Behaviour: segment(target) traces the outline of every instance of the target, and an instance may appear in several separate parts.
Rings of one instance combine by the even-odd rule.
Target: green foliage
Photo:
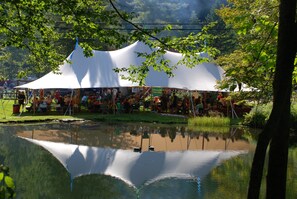
[[[185,0],[181,1],[173,0],[160,1],[156,0],[148,0],[144,1],[138,0],[128,0],[122,1],[118,5],[120,9],[130,13],[135,13],[132,22],[137,24],[141,24],[141,27],[146,30],[157,28],[162,29],[167,25],[165,24],[170,24],[170,32],[168,29],[157,34],[157,38],[168,37],[183,37],[188,35],[193,32],[195,33],[199,32],[202,26],[201,24],[211,9],[214,2],[212,1],[199,1]]]
[[[250,113],[245,116],[244,122],[243,124],[247,125],[254,128],[263,128],[266,123],[267,119],[267,117],[260,112],[253,112],[255,113],[251,114]]]
[[[229,88],[240,83],[252,88],[257,88],[257,92],[254,92],[256,100],[263,99],[266,103],[270,98],[272,94],[272,83],[276,60],[277,32],[278,28],[277,24],[278,20],[278,1],[275,0],[271,1],[260,0],[254,1],[250,1],[230,0],[228,6],[225,6],[217,10],[217,14],[221,17],[227,26],[233,29],[236,33],[237,48],[232,52],[219,57],[217,61],[226,71],[226,78],[222,84],[221,88]]]
[[[18,73],[20,78],[33,74],[37,76],[40,76],[52,70],[58,69],[59,65],[74,47],[74,41],[78,38],[80,46],[84,48],[86,56],[91,56],[93,48],[100,49],[109,50],[121,47],[125,44],[137,40],[144,41],[153,47],[161,47],[158,51],[149,55],[145,54],[141,55],[147,59],[142,66],[138,68],[132,67],[126,70],[130,73],[131,77],[126,77],[134,81],[139,81],[142,85],[150,65],[156,70],[163,70],[170,76],[175,75],[171,72],[176,66],[170,67],[168,61],[162,58],[165,49],[177,51],[182,53],[185,57],[177,64],[185,64],[190,67],[205,60],[197,56],[197,52],[206,51],[212,56],[217,53],[216,49],[204,43],[212,43],[214,36],[207,33],[211,23],[203,28],[200,21],[205,19],[206,15],[212,8],[213,1],[201,3],[188,0],[183,2],[173,0],[169,0],[165,2],[128,0],[123,2],[111,1],[75,0],[71,1],[25,0],[21,1],[15,0],[0,4],[0,46],[1,50],[11,52],[7,47],[12,47],[25,50],[25,55],[16,65],[12,64],[13,58],[2,64],[6,70],[3,79],[11,78]],[[196,28],[181,32],[173,31],[173,29],[182,28],[194,24]],[[156,23],[161,25],[151,26],[144,23]],[[151,41],[152,37],[157,40],[155,43]],[[15,71],[9,70],[10,66],[14,68]],[[8,77],[7,72],[11,72]]]
[[[206,179],[204,183],[206,184],[216,184],[219,188],[215,191],[207,193],[203,198],[209,199],[230,198],[238,199],[247,198],[247,193],[248,181],[252,164],[253,154],[249,154],[245,155],[241,155],[226,161],[219,166],[213,169],[210,173]],[[264,198],[265,192],[264,185],[261,188],[260,198]],[[265,178],[263,178],[261,183],[265,184]],[[233,181],[235,183],[229,183]]]
[[[297,173],[297,164],[296,160],[297,156],[297,150],[296,146],[289,149],[288,160],[287,180],[287,186],[286,197],[289,198],[295,198],[297,194],[297,190],[294,188],[297,186],[297,182],[293,180],[296,179]]]
[[[249,113],[244,116],[244,119],[243,124],[252,127],[259,128],[263,128],[267,121],[271,112],[272,108],[272,103],[267,103],[269,104],[261,104],[254,107],[252,109]],[[293,103],[291,106],[291,127],[294,131],[295,132],[297,128],[297,103]]]
[[[293,140],[294,138],[295,140],[295,145],[297,142],[297,104],[296,102],[292,102],[294,103],[291,106],[291,126],[293,130],[293,135],[291,136]]]
[[[24,0],[22,1],[14,0],[12,1],[5,1],[0,4],[0,49],[7,50],[6,47],[14,47],[27,50],[27,55],[24,61],[30,65],[30,72],[35,73],[47,72],[53,69],[57,69],[59,65],[64,59],[69,52],[65,47],[65,43],[73,42],[71,48],[73,50],[75,38],[79,38],[87,50],[94,47],[100,48],[102,43],[112,46],[116,46],[126,41],[126,35],[117,28],[121,28],[120,18],[109,6],[108,2],[88,0],[84,1],[79,0],[69,1],[61,1],[55,0],[51,1],[45,0]]]
[[[13,179],[10,177],[9,172],[9,168],[3,165],[0,165],[0,199],[12,198],[15,197],[15,187]]]
[[[267,121],[271,112],[272,108],[272,103],[268,103],[270,104],[264,104],[258,105],[252,108],[252,110],[244,116],[243,124],[251,127],[258,128],[263,128]]]
[[[134,82],[139,82],[141,85],[145,85],[145,79],[147,75],[150,68],[157,71],[164,71],[169,77],[174,76],[173,70],[180,65],[184,65],[191,68],[202,62],[207,62],[211,60],[207,57],[200,56],[200,52],[207,52],[210,57],[214,57],[219,51],[214,47],[205,45],[205,41],[208,41],[212,43],[215,38],[216,37],[208,33],[211,28],[216,24],[214,23],[210,23],[202,28],[202,29],[198,34],[192,33],[185,37],[164,38],[155,41],[147,40],[143,40],[146,44],[154,49],[154,51],[150,53],[138,53],[138,56],[143,57],[145,61],[143,62],[141,66],[131,66],[128,68],[119,68],[114,71],[119,72],[127,72],[129,75],[122,75],[122,78],[127,79]],[[171,63],[167,60],[163,56],[167,51],[165,50],[169,50],[181,53],[183,57],[175,63]]]
[[[213,7],[210,12],[207,16],[205,22],[205,24],[214,23],[216,24],[214,26],[210,28],[209,33],[213,35],[215,35],[215,37],[212,41],[208,41],[207,45],[213,46],[214,47],[219,50],[220,54],[219,53],[220,56],[231,53],[238,48],[238,43],[235,30],[230,26],[227,26],[225,22],[222,19],[216,12],[216,10],[221,8],[223,6],[221,2],[217,1],[213,6]]]

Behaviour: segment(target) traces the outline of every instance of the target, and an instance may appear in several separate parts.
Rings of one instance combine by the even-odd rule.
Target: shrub
[[[0,165],[0,199],[12,198],[15,197],[15,187],[13,179],[9,176],[9,168],[3,165]]]
[[[245,115],[244,116],[243,124],[251,127],[258,128],[263,128],[267,121],[271,112],[272,108],[272,103],[268,103],[270,104],[265,104],[256,106],[248,113]],[[297,128],[297,103],[293,103],[291,107],[291,125],[292,129],[296,130]]]
[[[291,110],[291,125],[293,126],[291,126],[295,131],[297,128],[297,105],[295,102],[293,105],[292,103]],[[295,134],[297,133],[295,132],[294,132]]]
[[[267,119],[268,119],[272,109],[272,103],[267,103],[269,104],[256,105],[258,106],[253,107],[251,111],[248,113],[244,115],[244,117],[243,124],[254,128],[263,128],[267,121]]]

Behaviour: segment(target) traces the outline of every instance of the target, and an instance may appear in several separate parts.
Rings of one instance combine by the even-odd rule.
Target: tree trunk
[[[280,15],[279,20],[279,27],[278,38],[277,55],[276,68],[273,86],[274,96],[272,112],[266,125],[262,133],[260,134],[252,166],[248,194],[248,199],[255,199],[259,197],[261,182],[267,147],[270,144],[267,180],[266,198],[285,198],[286,192],[286,177],[287,169],[288,147],[288,141],[290,125],[290,102],[292,90],[292,75],[294,67],[294,60],[296,56],[297,42],[297,27],[295,19],[296,15],[296,0],[281,0],[279,10]]]

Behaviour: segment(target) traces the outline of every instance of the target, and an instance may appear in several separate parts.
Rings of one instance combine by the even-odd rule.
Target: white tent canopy
[[[141,42],[135,42],[134,44],[118,50],[112,51],[97,51],[93,50],[93,57],[84,57],[83,50],[79,45],[67,58],[70,62],[65,61],[64,64],[59,67],[58,73],[51,72],[40,78],[30,83],[18,86],[17,88],[42,89],[51,89],[56,88],[67,89],[90,88],[124,87],[140,86],[137,83],[122,79],[120,75],[125,73],[117,73],[112,69],[119,68],[126,68],[132,65],[140,66],[144,59],[144,58],[138,56],[138,52],[145,53],[143,52],[150,53],[155,49],[153,49]],[[181,89],[207,91],[217,91],[216,86],[217,81],[222,79],[224,72],[222,68],[212,63],[202,63],[193,68],[188,68],[184,65],[180,65],[173,71],[174,77],[169,77],[163,72],[161,72],[150,70],[148,76],[145,81],[146,86],[173,88]],[[174,65],[182,58],[182,54],[167,51],[164,56],[164,58],[170,60],[170,65]]]
[[[140,153],[129,150],[93,147],[80,145],[69,144],[38,140],[20,137],[40,146],[49,151],[54,157],[58,159],[71,175],[72,178],[78,177],[83,175],[96,174],[102,174],[116,177],[124,181],[130,185],[138,188],[144,185],[149,184],[162,179],[175,177],[176,178],[204,178],[213,168],[217,166],[223,161],[248,152],[243,150],[235,151],[186,151],[152,152],[146,152]]]

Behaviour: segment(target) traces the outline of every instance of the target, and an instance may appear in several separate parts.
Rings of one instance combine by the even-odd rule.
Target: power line
[[[160,23],[154,22],[131,22],[134,24],[138,25],[142,25],[159,26],[175,25],[186,26],[199,26],[208,24],[209,23],[203,22],[193,23],[177,22],[164,22]],[[57,24],[62,24],[69,25],[65,23],[66,22],[60,21],[54,22]],[[101,25],[107,25],[106,23],[96,22],[96,24]],[[127,23],[122,23],[125,24],[129,24]]]
[[[200,31],[203,29],[201,28],[172,28],[169,30],[162,30],[165,31]],[[122,31],[126,31],[124,30],[128,31],[137,30],[136,28],[103,28],[105,27],[99,29],[104,30],[109,30]],[[61,30],[70,30],[73,28],[67,27],[54,27]],[[219,31],[224,30],[226,29],[220,28],[213,28],[212,30]],[[154,30],[157,28],[143,28],[143,30]]]

